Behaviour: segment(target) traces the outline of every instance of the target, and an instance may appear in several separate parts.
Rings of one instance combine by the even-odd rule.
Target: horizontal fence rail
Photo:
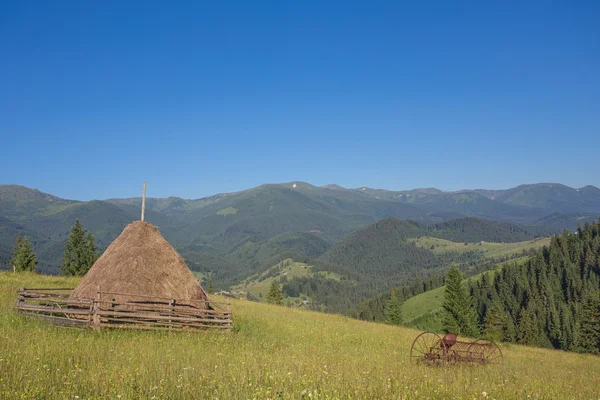
[[[232,330],[232,312],[228,303],[221,303],[208,300],[194,300],[172,299],[122,293],[98,291],[96,299],[69,299],[69,294],[55,292],[74,290],[69,288],[50,289],[30,288],[21,288],[17,293],[16,309],[26,315],[38,317],[56,324],[65,326],[122,328],[150,330],[207,330],[228,331]],[[128,298],[128,301],[118,301],[110,297]]]

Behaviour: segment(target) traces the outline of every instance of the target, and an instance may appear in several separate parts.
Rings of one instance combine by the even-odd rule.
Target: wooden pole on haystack
[[[142,201],[141,216],[141,220],[143,223],[144,219],[145,209],[146,191],[146,182],[144,182],[143,187]]]

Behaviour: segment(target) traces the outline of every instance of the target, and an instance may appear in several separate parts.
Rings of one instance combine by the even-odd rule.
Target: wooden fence
[[[98,291],[96,299],[69,299],[69,294],[72,288],[38,288],[34,289],[22,288],[17,293],[16,309],[24,314],[44,319],[59,325],[67,326],[123,328],[151,330],[207,330],[230,331],[232,327],[232,313],[229,304],[210,301],[172,299]],[[115,298],[127,298],[127,301],[115,301]]]

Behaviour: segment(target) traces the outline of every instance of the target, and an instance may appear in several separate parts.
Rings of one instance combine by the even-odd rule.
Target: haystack
[[[177,252],[163,237],[155,226],[146,222],[138,221],[132,223],[125,228],[121,234],[106,250],[101,257],[97,260],[72,293],[70,299],[95,299],[99,290],[103,292],[111,292],[109,296],[112,301],[123,302],[140,301],[142,295],[144,299],[153,298],[205,301],[209,299],[200,284],[186,265],[183,259]],[[198,306],[202,308],[205,303],[199,302]]]

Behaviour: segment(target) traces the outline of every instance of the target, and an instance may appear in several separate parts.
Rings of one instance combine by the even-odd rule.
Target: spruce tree
[[[252,301],[257,302],[258,300],[258,298],[250,292],[247,292],[246,294],[246,298],[248,301]]]
[[[34,252],[27,236],[19,235],[16,240],[15,245],[13,251],[13,258],[8,262],[15,272],[26,271],[34,271],[37,265],[37,258]]]
[[[503,308],[500,304],[496,302],[487,312],[484,321],[485,337],[496,342],[501,341],[505,341],[507,335],[505,334],[508,329],[508,317]]]
[[[507,321],[506,329],[504,333],[504,341],[512,343],[516,342],[516,330],[514,322],[512,316],[508,313],[507,316],[506,323]]]
[[[215,290],[213,282],[211,277],[209,274],[207,282],[207,288],[208,294],[214,294],[215,292]]]
[[[538,322],[537,317],[534,311],[529,307],[521,310],[520,315],[518,327],[518,343],[521,344],[533,346],[539,345],[540,341],[540,331]]]
[[[268,303],[273,304],[279,305],[283,305],[283,295],[281,290],[278,284],[274,281],[273,281],[266,298]]]
[[[386,303],[385,310],[385,321],[390,324],[395,325],[401,325],[403,321],[402,312],[402,302],[400,299],[396,290],[392,288],[390,298]]]
[[[87,273],[87,272],[96,261],[98,259],[99,255],[97,251],[94,239],[91,233],[87,232],[85,239],[85,253],[84,251],[85,257],[84,261],[85,267],[85,271],[83,274]]]
[[[62,273],[66,275],[81,276],[85,275],[94,263],[98,257],[93,237],[90,233],[86,233],[78,219],[72,228],[68,239],[65,245],[65,252],[61,268]]]
[[[600,291],[596,290],[592,291],[590,290],[585,294],[582,307],[581,330],[581,345],[586,352],[596,353],[600,353]]]
[[[472,337],[479,336],[478,318],[473,303],[473,298],[465,290],[462,285],[463,278],[462,274],[456,265],[452,265],[447,274],[446,281],[445,297],[443,305],[444,310],[443,325],[445,331],[451,333]]]

